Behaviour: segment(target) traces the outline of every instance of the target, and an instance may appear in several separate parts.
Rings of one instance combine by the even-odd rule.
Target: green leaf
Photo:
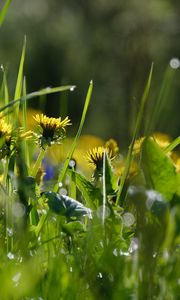
[[[71,235],[78,232],[82,232],[86,231],[84,229],[84,225],[79,221],[71,221],[73,222],[69,222],[65,224],[64,223],[62,227],[63,231],[64,231],[69,234]]]
[[[149,187],[159,192],[163,195],[166,200],[171,200],[174,195],[177,191],[178,186],[177,177],[176,171],[172,161],[169,157],[167,157],[163,150],[150,138],[146,138],[143,142],[142,147],[142,154],[141,163],[142,167],[148,187]]]
[[[114,174],[111,162],[107,154],[105,154],[105,179],[106,189],[106,193],[107,195],[111,195],[114,194],[118,187],[118,177]]]
[[[81,203],[67,196],[58,194],[54,192],[45,192],[42,194],[46,197],[49,208],[54,212],[59,215],[62,215],[68,217],[78,217],[82,216],[87,215],[90,217],[91,217],[91,209],[87,208]]]
[[[94,208],[97,206],[95,204],[97,200],[100,203],[102,203],[102,195],[100,189],[96,187],[90,182],[82,175],[70,169],[68,169],[67,174],[74,174],[75,178],[76,185],[79,190],[84,198],[88,206],[93,209]]]

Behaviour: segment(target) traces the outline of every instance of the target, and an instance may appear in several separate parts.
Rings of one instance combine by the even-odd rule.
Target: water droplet
[[[170,61],[170,67],[174,69],[178,69],[180,66],[180,60],[177,58],[172,58]]]
[[[138,239],[137,238],[133,238],[130,244],[128,251],[131,253],[132,253],[138,249],[139,245]]]
[[[152,207],[155,201],[163,202],[163,198],[160,193],[157,192],[153,190],[149,190],[147,191],[146,192],[147,199],[146,202],[146,206],[148,210],[149,208],[149,211]]]
[[[17,272],[12,278],[12,281],[16,283],[18,283],[22,275],[21,272]]]
[[[77,86],[71,86],[70,89],[70,91],[74,91],[76,87]]]
[[[60,189],[63,185],[63,183],[61,182],[59,182],[59,187]]]
[[[110,207],[105,206],[105,208],[102,206],[98,207],[98,208],[96,212],[97,215],[101,220],[103,216],[104,211],[105,212],[104,216],[105,218],[109,217],[109,216],[111,212],[109,208]]]
[[[71,271],[69,272],[73,272],[73,268],[71,266],[69,270]]]
[[[72,158],[69,162],[69,167],[71,168],[75,168],[76,166],[76,161],[73,159]]]
[[[15,217],[20,217],[24,216],[25,212],[25,207],[22,203],[18,202],[14,202],[16,203],[13,203],[12,208],[12,212]]]
[[[13,235],[13,229],[11,228],[7,228],[7,233],[9,237],[12,237]]]
[[[62,188],[59,190],[59,194],[62,195],[67,195],[68,193],[66,188]]]
[[[93,84],[93,80],[90,80],[90,84]]]
[[[13,260],[15,257],[13,253],[11,252],[10,251],[7,255],[7,257],[11,260]]]
[[[113,255],[117,257],[118,255],[118,251],[116,247],[113,251]]]
[[[97,278],[101,278],[102,280],[103,276],[101,272],[100,271],[97,276]]]
[[[130,252],[126,251],[124,251],[120,250],[120,255],[123,256],[130,256]]]
[[[126,213],[124,213],[122,217],[123,224],[128,227],[133,225],[135,222],[135,218],[133,214],[128,212]]]

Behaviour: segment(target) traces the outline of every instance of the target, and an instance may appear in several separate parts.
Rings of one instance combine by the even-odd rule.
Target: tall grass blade
[[[116,205],[120,204],[119,203],[122,205],[124,201],[122,198],[120,203],[120,200],[124,186],[129,170],[133,156],[132,154],[134,143],[137,137],[139,131],[143,116],[144,112],[145,105],[148,98],[150,88],[152,79],[153,65],[154,64],[152,64],[148,78],[145,88],[144,92],[141,99],[139,113],[138,113],[133,136],[131,144],[130,144],[126,160],[125,164],[125,168],[121,178],[120,184],[117,195],[116,201]]]
[[[19,67],[19,69],[17,79],[15,91],[14,100],[16,100],[20,98],[21,96],[22,89],[23,85],[23,73],[25,57],[26,45],[26,37],[24,37],[24,39],[22,51]],[[16,105],[15,114],[15,121],[16,123],[18,122],[19,108],[19,103],[20,105],[19,101]]]
[[[77,133],[70,149],[68,153],[67,158],[64,164],[63,169],[62,169],[58,178],[58,180],[54,187],[53,191],[56,192],[57,192],[59,187],[59,183],[62,182],[63,179],[66,173],[67,167],[68,169],[69,162],[72,156],[77,144],[79,138],[84,124],[87,112],[91,98],[93,87],[93,81],[91,81],[89,87],[86,98],[82,115],[79,127]]]
[[[149,135],[154,131],[156,126],[158,122],[158,120],[161,120],[161,117],[164,106],[165,108],[166,101],[170,100],[169,99],[169,95],[174,77],[175,73],[175,70],[174,70],[168,66],[165,72],[161,88],[156,102],[153,108],[153,112],[149,114],[149,117],[145,125],[145,135]]]
[[[3,67],[2,65],[3,77],[3,79],[0,93],[0,97],[1,97],[3,101],[3,105],[8,105],[9,101],[9,94],[7,80],[6,71]],[[9,124],[9,114],[7,114],[6,119]]]
[[[68,86],[63,86],[52,88],[48,87],[44,89],[30,93],[25,96],[23,96],[16,100],[17,99],[12,100],[11,102],[4,106],[0,108],[0,112],[1,112],[7,109],[11,108],[17,103],[24,103],[22,102],[27,101],[40,96],[55,93],[70,90],[75,87],[71,85],[66,85]]]
[[[3,7],[0,12],[0,27],[1,27],[4,21],[8,11],[10,5],[12,1],[13,0],[6,0],[6,1]]]

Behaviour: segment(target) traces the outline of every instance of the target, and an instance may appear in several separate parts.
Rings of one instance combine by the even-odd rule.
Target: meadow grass
[[[24,77],[24,67],[26,44],[26,38],[23,45],[14,97],[10,97],[5,69],[3,69],[3,76],[0,93],[1,104],[0,111],[0,169],[1,173],[0,194],[0,299],[40,299],[142,299],[177,299],[180,292],[180,210],[179,206],[180,194],[180,156],[176,150],[180,142],[179,137],[172,141],[166,136],[155,134],[147,127],[148,135],[138,138],[146,103],[149,95],[152,78],[152,66],[149,74],[142,98],[133,136],[125,159],[113,139],[85,154],[84,164],[92,164],[91,178],[81,171],[78,160],[73,160],[73,155],[78,146],[93,90],[93,81],[90,82],[78,131],[67,152],[67,156],[53,168],[47,157],[54,146],[62,147],[66,140],[66,134],[70,129],[70,119],[50,118],[42,114],[34,116],[37,127],[28,128],[28,104],[30,100],[48,94],[74,90],[71,85],[45,89],[28,94],[26,90],[26,81]],[[163,100],[162,90],[152,119],[156,120]],[[50,176],[50,180],[45,180],[45,174]],[[22,125],[18,117],[22,113]],[[89,147],[92,142],[89,137]],[[150,123],[151,130],[154,125]]]

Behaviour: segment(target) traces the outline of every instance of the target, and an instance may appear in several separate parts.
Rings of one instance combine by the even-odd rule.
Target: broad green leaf
[[[142,146],[142,156],[141,163],[142,167],[148,187],[149,187],[159,192],[163,195],[166,200],[171,200],[173,196],[177,191],[178,182],[177,181],[177,176],[175,168],[173,164],[173,163],[169,157],[167,157],[163,150],[150,138],[146,138],[143,143]]]
[[[43,194],[47,200],[48,205],[51,210],[55,213],[59,215],[62,215],[68,217],[78,217],[86,215],[90,217],[91,217],[91,209],[87,208],[81,203],[67,196],[58,194],[54,192],[44,192]]]
[[[70,169],[68,169],[67,174],[73,174],[75,175],[75,179],[76,185],[78,189],[82,194],[86,202],[89,207],[94,208],[97,206],[95,204],[97,200],[100,203],[102,203],[102,195],[100,189],[96,187],[90,182],[82,175]]]

